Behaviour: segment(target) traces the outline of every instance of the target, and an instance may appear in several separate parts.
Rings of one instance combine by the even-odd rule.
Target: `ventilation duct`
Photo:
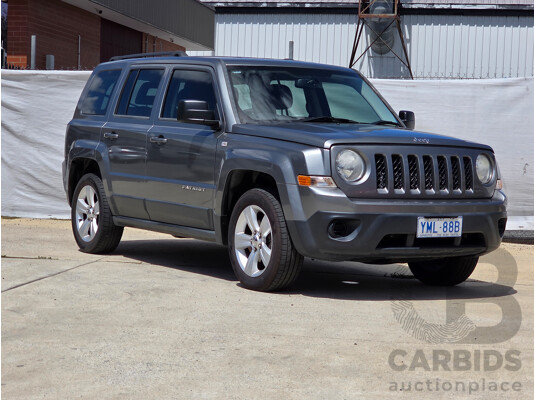
[[[395,15],[394,6],[394,0],[377,0],[372,2],[369,8],[369,15],[378,15],[378,18],[370,18],[369,25],[370,41],[375,42],[371,47],[372,51],[381,55],[387,54],[394,45],[395,41],[396,27],[392,18],[379,17],[387,15],[390,16]]]

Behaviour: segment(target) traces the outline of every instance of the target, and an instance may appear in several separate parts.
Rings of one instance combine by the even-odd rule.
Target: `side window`
[[[164,104],[161,117],[176,119],[179,102],[183,100],[197,100],[206,101],[210,109],[214,110],[217,114],[216,99],[211,74],[206,71],[180,70],[175,70],[173,74],[169,85]]]
[[[122,91],[117,107],[116,114],[121,115],[138,116],[142,116],[146,117],[150,116],[155,99],[159,84],[163,75],[164,70],[160,69],[143,69],[139,70],[132,70],[129,74]]]
[[[81,113],[89,115],[105,115],[106,113],[111,95],[119,77],[121,70],[104,70],[106,71],[101,71],[96,74],[91,83],[86,96],[82,104]]]

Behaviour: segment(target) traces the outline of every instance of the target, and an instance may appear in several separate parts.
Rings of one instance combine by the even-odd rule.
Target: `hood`
[[[345,144],[375,144],[424,145],[458,147],[469,147],[493,151],[489,146],[442,135],[421,132],[387,126],[364,124],[319,123],[301,122],[287,123],[285,122],[266,125],[258,124],[237,124],[232,126],[232,133],[269,138],[325,148],[329,148],[334,145]]]

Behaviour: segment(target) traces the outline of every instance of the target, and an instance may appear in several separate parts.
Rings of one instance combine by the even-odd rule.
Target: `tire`
[[[479,257],[457,257],[455,258],[448,258],[426,261],[413,262],[409,263],[409,267],[414,276],[419,280],[425,284],[439,286],[453,286],[463,282],[472,274],[478,262]]]
[[[277,199],[270,193],[261,189],[252,189],[245,193],[237,202],[232,213],[229,226],[229,254],[232,266],[236,276],[246,288],[261,291],[272,291],[284,289],[292,285],[298,277],[303,261],[303,256],[299,254],[294,247],[289,235],[281,206]]]
[[[88,253],[108,253],[116,249],[121,239],[123,231],[123,227],[119,227],[114,225],[112,216],[101,179],[97,176],[93,174],[86,174],[80,180],[75,188],[71,204],[71,221],[73,233],[76,241],[81,251]]]

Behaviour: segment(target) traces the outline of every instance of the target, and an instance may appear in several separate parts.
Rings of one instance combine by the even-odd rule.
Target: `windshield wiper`
[[[380,120],[378,121],[377,121],[369,123],[369,124],[374,125],[391,125],[399,127],[403,126],[402,125],[396,122],[385,120]]]
[[[360,122],[348,119],[331,117],[332,116],[320,116],[322,117],[318,117],[306,118],[299,119],[296,121],[303,122],[325,122],[344,123],[360,123]]]

